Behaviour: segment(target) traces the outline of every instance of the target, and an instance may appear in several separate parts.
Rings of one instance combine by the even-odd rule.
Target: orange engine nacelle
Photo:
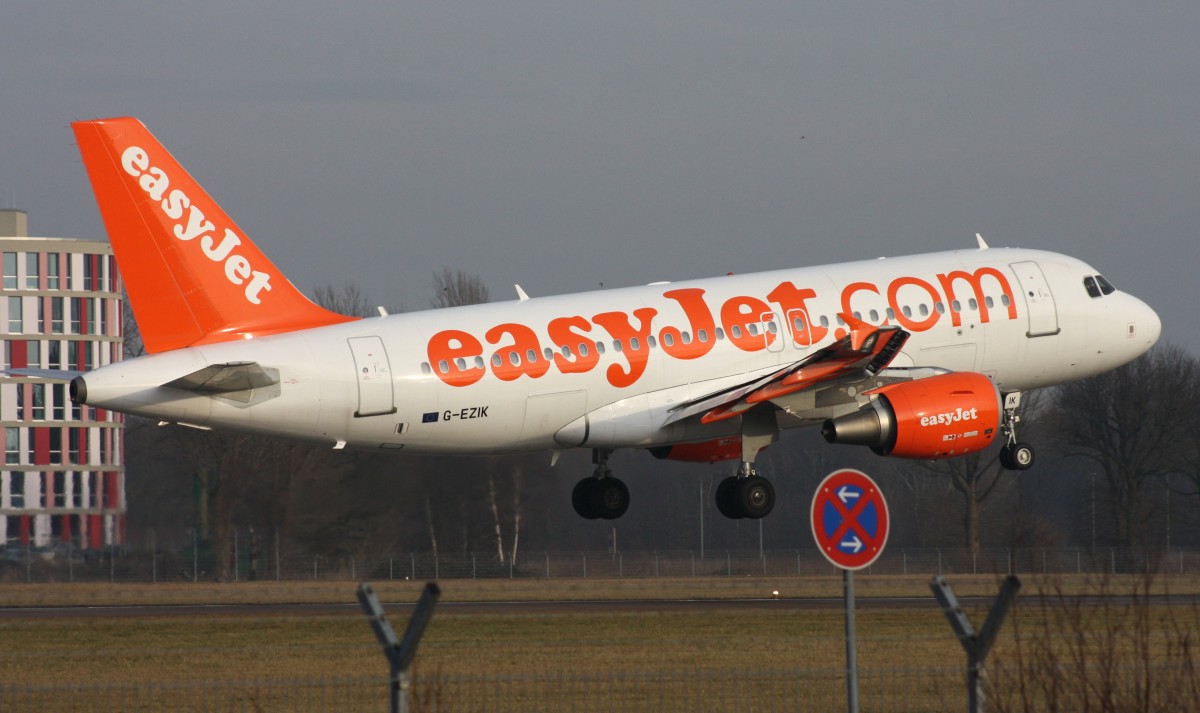
[[[684,443],[647,449],[657,458],[693,462],[711,463],[728,460],[740,459],[742,455],[742,445],[740,437],[734,436],[696,443]]]
[[[991,380],[979,373],[964,372],[943,374],[914,381],[897,383],[867,392],[876,397],[865,407],[854,413],[825,421],[821,433],[827,442],[870,446],[877,454],[920,459],[944,458],[976,452],[993,443],[1000,422],[1002,405],[999,391]]]

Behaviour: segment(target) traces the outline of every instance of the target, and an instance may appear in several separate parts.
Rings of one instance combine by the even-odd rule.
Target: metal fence
[[[564,711],[602,712],[635,711],[708,711],[745,713],[783,711],[833,711],[845,708],[845,680],[842,668],[794,671],[743,670],[739,671],[659,673],[556,673],[536,675],[415,676],[411,699],[413,711],[511,712]],[[385,676],[353,678],[205,681],[159,684],[139,682],[99,685],[17,685],[0,683],[0,710],[16,713],[53,710],[88,711],[250,711],[381,711],[387,708],[388,682]],[[916,712],[962,710],[965,697],[962,669],[928,668],[859,671],[862,708],[867,711]]]
[[[516,561],[500,561],[495,553],[399,553],[380,556],[335,558],[296,552],[253,553],[231,549],[220,568],[210,552],[137,551],[114,549],[82,553],[61,548],[50,550],[10,547],[0,551],[0,582],[38,583],[88,581],[145,582],[237,580],[322,581],[531,578],[651,578],[838,575],[838,571],[816,549],[737,551],[564,552],[526,552]],[[887,551],[866,573],[900,575],[1153,573],[1163,575],[1200,573],[1200,551],[1187,549],[1139,550],[1070,548],[988,549],[972,552],[955,549],[892,549]]]

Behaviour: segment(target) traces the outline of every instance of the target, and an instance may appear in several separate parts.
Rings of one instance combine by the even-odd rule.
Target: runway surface
[[[736,609],[789,610],[826,610],[843,608],[843,598],[792,598],[641,600],[636,599],[616,600],[495,601],[479,602],[445,601],[436,604],[439,615],[595,614],[688,611],[716,611]],[[219,616],[242,617],[352,615],[363,613],[357,602],[334,603],[212,604],[33,607],[0,608],[0,621],[29,620],[52,618],[133,618]],[[855,601],[856,609],[939,609],[932,596],[916,597],[860,598]],[[1154,606],[1200,606],[1200,595],[1174,596],[1156,596],[1144,598]],[[1093,596],[1080,602],[1093,606],[1105,603],[1122,607],[1133,602],[1129,596],[1102,598]],[[385,608],[391,616],[406,616],[415,608],[412,602],[384,602]],[[991,606],[991,597],[960,597],[960,604],[970,608]],[[1039,606],[1037,599],[1025,599],[1026,606]]]

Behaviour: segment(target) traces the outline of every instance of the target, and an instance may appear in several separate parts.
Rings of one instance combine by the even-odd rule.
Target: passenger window
[[[708,343],[708,335],[706,330],[700,328],[697,335],[698,341],[702,343]]]
[[[501,357],[499,353],[494,353],[491,360],[494,367],[501,367],[503,362]]]
[[[906,305],[902,309],[903,315],[907,318],[912,318],[912,310],[910,306]]]
[[[985,297],[985,304],[989,309],[994,308],[994,299],[990,296]]]
[[[871,309],[869,314],[871,323],[879,322],[879,315],[877,310]]]
[[[926,304],[919,305],[919,310],[920,316],[925,317],[929,315],[929,309]]]
[[[578,346],[579,355],[584,357],[588,356],[589,351],[587,345],[584,343],[580,343]]]

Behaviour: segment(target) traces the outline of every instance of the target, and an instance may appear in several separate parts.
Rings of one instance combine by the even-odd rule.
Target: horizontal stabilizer
[[[0,373],[10,376],[37,378],[68,382],[84,373],[83,371],[61,370],[30,368],[17,368],[13,369],[7,369]]]
[[[230,362],[230,363],[210,365],[185,376],[164,384],[164,386],[188,390],[208,394],[222,394],[245,391],[271,386],[279,383],[278,369],[266,368],[255,362]]]

